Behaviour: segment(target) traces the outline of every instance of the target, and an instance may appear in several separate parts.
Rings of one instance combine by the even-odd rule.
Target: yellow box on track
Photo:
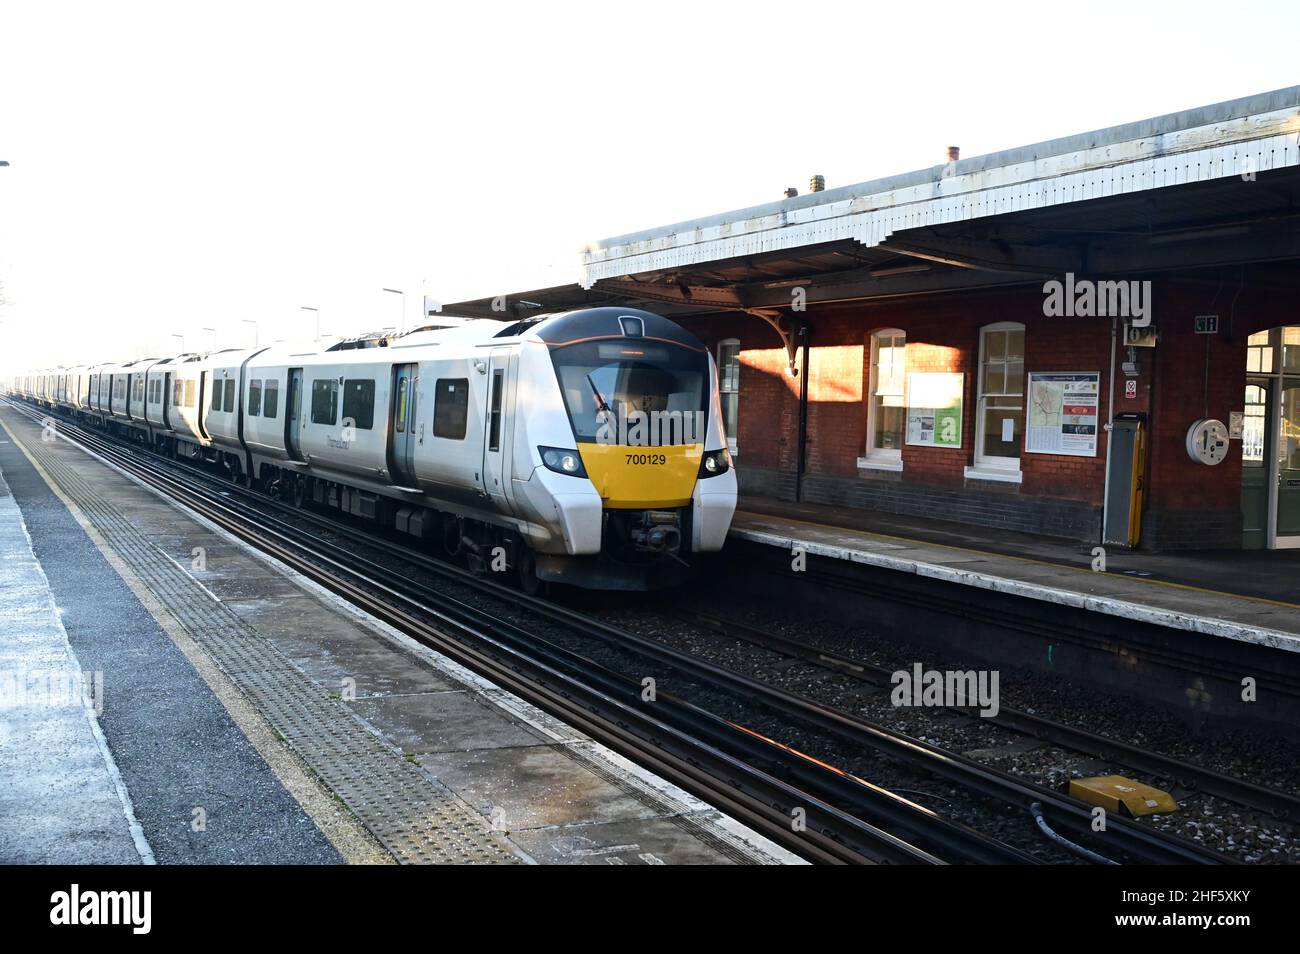
[[[1133,817],[1151,814],[1170,813],[1178,810],[1178,804],[1170,794],[1140,782],[1116,775],[1070,780],[1069,795],[1089,804],[1102,807],[1109,812],[1123,811]]]

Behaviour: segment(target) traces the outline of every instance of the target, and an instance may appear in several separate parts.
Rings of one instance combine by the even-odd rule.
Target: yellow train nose
[[[578,447],[586,472],[608,509],[642,509],[678,507],[687,505],[691,502],[703,452],[702,444],[646,447],[590,443],[580,443]]]

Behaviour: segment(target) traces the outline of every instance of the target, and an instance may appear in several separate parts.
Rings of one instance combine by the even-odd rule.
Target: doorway
[[[1248,345],[1243,436],[1242,503],[1244,548],[1280,549],[1300,548],[1300,326],[1270,329],[1250,336]]]

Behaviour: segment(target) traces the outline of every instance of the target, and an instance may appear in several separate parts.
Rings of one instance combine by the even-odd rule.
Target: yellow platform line
[[[1093,576],[1100,575],[1150,585],[1154,585],[1212,596],[1229,598],[1283,608],[1300,610],[1300,604],[1267,598],[1235,593],[1147,577],[1123,576],[1106,572],[1099,574],[1091,569],[1067,563],[1000,553],[955,545],[938,543],[873,531],[867,531],[814,522],[798,518],[737,509],[735,513],[760,519],[765,518],[787,522],[820,529],[853,534],[864,537],[906,543],[915,546],[924,546],[987,557],[996,557],[1039,566],[1064,569]]]

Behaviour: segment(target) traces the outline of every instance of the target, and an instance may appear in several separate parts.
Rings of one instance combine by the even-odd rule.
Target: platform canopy
[[[808,305],[1033,282],[1064,274],[1104,277],[1299,258],[1300,246],[1300,86],[958,161],[939,166],[602,240],[583,250],[581,283],[522,292],[495,303],[488,299],[447,306],[453,313],[505,317],[597,304],[637,305],[671,316],[746,311],[770,318],[791,306],[793,287],[803,287]]]

